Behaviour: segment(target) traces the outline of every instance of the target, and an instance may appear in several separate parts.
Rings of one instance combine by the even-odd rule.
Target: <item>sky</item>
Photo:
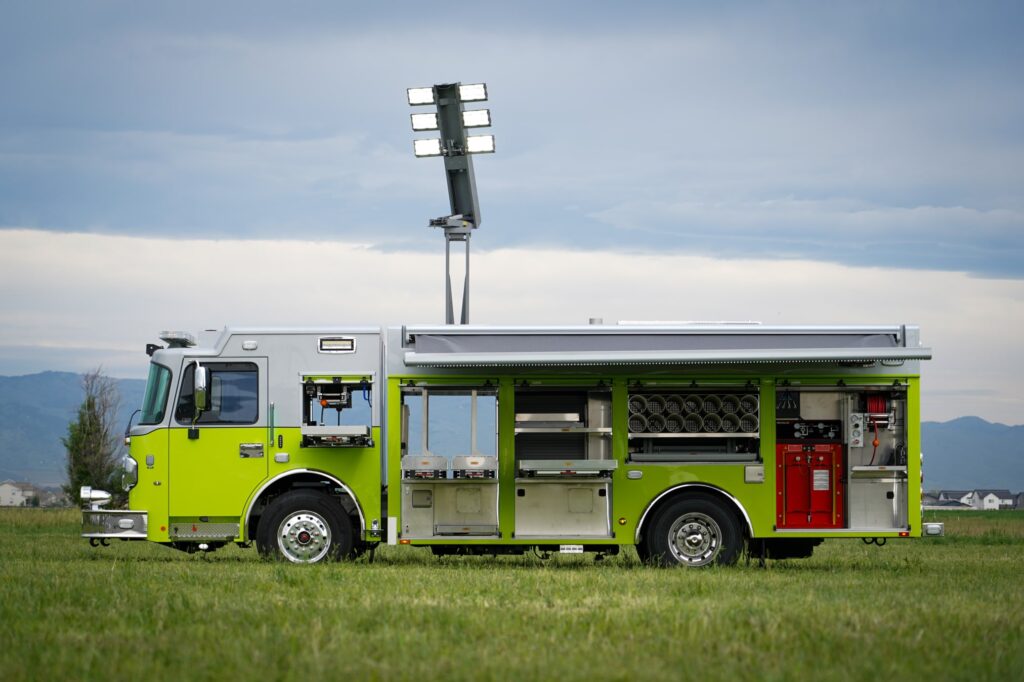
[[[165,329],[197,330],[231,325],[431,324],[443,321],[443,239],[426,221],[450,213],[440,159],[414,159],[405,88],[454,81],[487,83],[497,152],[474,159],[483,221],[472,239],[472,322],[500,324],[577,324],[593,317],[616,320],[750,320],[773,324],[919,324],[935,359],[924,365],[923,418],[940,421],[970,414],[1009,424],[1024,424],[1024,368],[1018,358],[1024,334],[1024,5],[992,2],[731,3],[637,2],[406,3],[272,2],[0,2],[0,375],[103,367],[114,376],[144,376],[143,347]]]

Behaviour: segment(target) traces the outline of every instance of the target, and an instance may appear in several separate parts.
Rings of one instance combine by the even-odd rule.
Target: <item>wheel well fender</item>
[[[645,509],[640,518],[635,534],[635,543],[639,544],[650,519],[654,518],[661,508],[675,500],[689,493],[706,493],[720,500],[733,510],[742,522],[748,537],[753,537],[753,526],[748,513],[741,503],[732,495],[717,487],[704,483],[685,483],[670,488],[659,494]]]
[[[288,471],[266,481],[255,493],[247,504],[243,518],[247,536],[251,540],[253,536],[253,521],[259,515],[254,513],[267,500],[289,490],[303,486],[322,484],[340,488],[341,492],[338,496],[343,500],[347,497],[350,502],[351,509],[342,502],[343,510],[350,516],[357,517],[359,524],[357,540],[366,528],[364,515],[358,499],[350,487],[334,476],[321,471],[306,469]]]

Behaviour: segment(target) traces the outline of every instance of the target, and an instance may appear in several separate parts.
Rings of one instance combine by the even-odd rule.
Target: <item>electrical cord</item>
[[[873,466],[876,458],[877,450],[880,444],[880,441],[878,435],[878,428],[877,423],[873,417],[869,415],[869,420],[874,430],[874,439],[872,443],[873,447],[872,457],[870,461],[869,466]]]

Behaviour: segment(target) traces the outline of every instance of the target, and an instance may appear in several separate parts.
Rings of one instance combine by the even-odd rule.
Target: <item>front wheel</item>
[[[713,564],[730,565],[736,562],[741,553],[743,539],[739,522],[735,514],[721,502],[713,497],[702,495],[691,495],[669,503],[653,521],[645,540],[651,559],[664,566],[679,565],[693,567],[701,567]]]
[[[351,524],[336,500],[319,492],[299,490],[287,493],[274,500],[262,515],[257,532],[257,544],[260,554],[267,558],[286,560],[295,563],[316,563],[326,560],[337,560],[347,557],[352,553],[354,538]]]

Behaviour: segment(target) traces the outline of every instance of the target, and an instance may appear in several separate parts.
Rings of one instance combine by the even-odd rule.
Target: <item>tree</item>
[[[75,419],[69,423],[67,436],[62,439],[67,455],[67,471],[68,483],[62,487],[69,498],[80,503],[80,487],[87,485],[111,492],[116,502],[123,498],[119,477],[121,470],[120,460],[121,442],[117,433],[115,422],[120,401],[119,391],[115,380],[104,375],[100,367],[83,375],[82,385],[85,396]]]

